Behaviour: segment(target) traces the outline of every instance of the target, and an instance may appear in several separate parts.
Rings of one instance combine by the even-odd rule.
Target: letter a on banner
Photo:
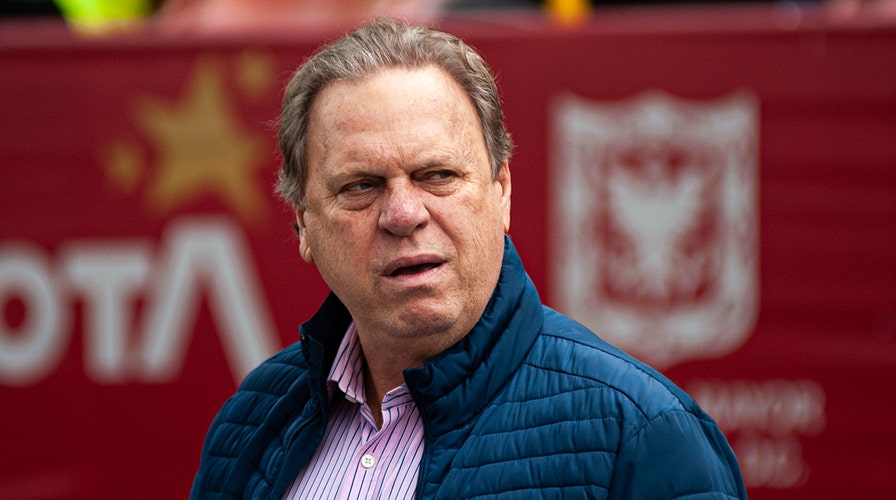
[[[239,382],[252,369],[277,350],[276,334],[271,322],[261,288],[254,274],[248,271],[253,268],[246,242],[235,224],[224,218],[212,219],[195,218],[177,221],[168,229],[165,240],[165,254],[162,258],[160,275],[151,286],[149,298],[150,305],[144,332],[145,343],[142,349],[143,370],[150,381],[167,381],[176,377],[182,368],[202,289],[207,292],[213,315],[217,321],[223,346],[235,380]]]

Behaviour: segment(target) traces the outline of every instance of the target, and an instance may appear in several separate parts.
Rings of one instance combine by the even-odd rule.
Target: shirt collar
[[[364,353],[353,321],[349,326],[340,344],[327,381],[328,395],[331,401],[336,392],[341,392],[346,399],[353,403],[366,404],[366,394],[364,382]],[[412,403],[413,399],[405,383],[386,393],[382,405],[384,409]]]
[[[328,377],[328,387],[331,399],[337,389],[343,393],[348,400],[362,404],[366,402],[366,398],[364,386],[364,364],[363,353],[354,322],[351,322],[338,348],[334,362]]]

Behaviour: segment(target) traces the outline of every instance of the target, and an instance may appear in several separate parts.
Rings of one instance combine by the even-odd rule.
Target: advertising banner
[[[443,26],[476,46],[495,70],[514,142],[512,237],[545,303],[573,317],[607,339],[658,368],[695,397],[723,428],[737,455],[752,499],[891,498],[896,453],[896,194],[896,26],[852,26],[819,21],[782,25],[773,10],[762,8],[745,17],[676,9],[612,14],[575,27],[556,27],[544,19],[454,20]],[[283,85],[295,68],[324,40],[273,34],[269,37],[76,39],[18,28],[0,35],[0,438],[0,498],[184,498],[189,490],[205,431],[218,409],[252,367],[298,338],[298,326],[315,311],[328,291],[313,266],[301,262],[289,209],[272,194],[278,166],[276,124]]]

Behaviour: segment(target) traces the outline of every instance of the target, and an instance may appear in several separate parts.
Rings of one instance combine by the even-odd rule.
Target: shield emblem
[[[567,94],[552,104],[551,216],[550,282],[553,305],[626,351],[661,369],[686,360],[718,357],[730,353],[744,342],[756,325],[759,302],[758,219],[758,101],[751,95],[742,92],[712,101],[687,101],[658,92],[650,92],[625,101],[595,102]]]

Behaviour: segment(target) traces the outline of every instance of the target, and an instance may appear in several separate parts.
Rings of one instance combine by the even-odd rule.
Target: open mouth
[[[403,267],[399,267],[388,275],[392,277],[396,277],[420,274],[429,270],[439,267],[442,263],[424,263]]]
[[[387,265],[383,270],[382,275],[392,278],[405,278],[417,276],[421,276],[442,266],[445,261],[437,256],[433,255],[419,255],[408,257],[398,258]]]

